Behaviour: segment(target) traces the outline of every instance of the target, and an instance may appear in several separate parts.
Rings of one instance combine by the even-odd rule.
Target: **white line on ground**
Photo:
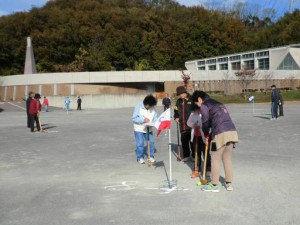
[[[22,109],[25,110],[27,110],[25,108],[17,105],[10,102],[6,102],[9,104]]]

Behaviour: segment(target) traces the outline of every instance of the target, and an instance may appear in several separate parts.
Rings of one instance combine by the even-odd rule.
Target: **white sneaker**
[[[190,157],[186,157],[181,160],[184,162],[186,162],[190,160]]]
[[[156,161],[153,157],[150,157],[149,160],[152,164],[153,163]]]
[[[141,157],[138,161],[138,163],[143,164],[145,164],[145,160],[142,158]]]

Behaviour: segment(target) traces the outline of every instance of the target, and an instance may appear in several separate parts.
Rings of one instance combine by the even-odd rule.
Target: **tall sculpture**
[[[36,68],[34,56],[33,49],[31,42],[31,38],[29,37],[27,37],[27,43],[26,54],[25,63],[24,74],[35,74],[36,72]]]

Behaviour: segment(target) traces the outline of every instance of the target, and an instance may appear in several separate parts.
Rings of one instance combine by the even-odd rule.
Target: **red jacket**
[[[47,105],[48,107],[49,103],[47,98],[46,98],[44,98],[43,105]]]
[[[37,113],[41,111],[41,105],[40,101],[36,99],[32,99],[30,102],[29,107],[29,115],[35,115],[33,116],[37,115]]]

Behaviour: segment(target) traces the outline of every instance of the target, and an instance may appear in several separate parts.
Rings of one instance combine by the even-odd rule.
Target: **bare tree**
[[[272,79],[273,79],[273,74],[274,73],[271,72],[263,74],[263,80],[265,85],[264,86],[265,92],[270,88]]]
[[[246,100],[247,96],[246,94],[248,88],[251,83],[255,80],[256,76],[256,70],[250,69],[248,69],[243,66],[241,70],[236,72],[235,73],[236,76],[242,88],[243,95]]]
[[[181,72],[181,77],[183,81],[184,85],[184,86],[188,92],[190,92],[194,89],[191,87],[189,87],[189,83],[191,76],[190,78],[191,72],[190,74],[186,74],[183,70],[179,71]]]
[[[230,94],[229,93],[229,88],[228,88],[230,84],[229,79],[229,75],[230,77],[229,71],[228,71],[222,75],[224,75],[223,81],[224,95]]]
[[[291,75],[290,76],[285,79],[287,79],[289,84],[289,87],[292,91],[295,87],[295,77]]]

